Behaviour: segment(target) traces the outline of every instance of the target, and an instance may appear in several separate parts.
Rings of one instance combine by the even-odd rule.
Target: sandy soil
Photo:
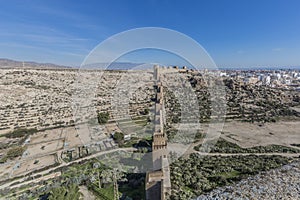
[[[69,128],[64,128],[63,133],[64,131],[66,138],[65,136],[65,141],[68,146],[66,147],[69,148],[79,146],[85,143],[84,142],[83,140],[82,142],[82,138],[88,137],[87,138],[89,141],[89,132],[86,133],[86,135],[81,134],[86,132],[82,131],[83,130],[76,130],[75,127],[67,127]]]
[[[11,163],[0,164],[0,180],[3,180],[9,178],[10,175],[14,165],[15,164],[11,162]]]
[[[94,195],[93,196],[92,192],[88,191],[87,187],[83,186],[80,186],[79,188],[81,193],[83,194],[83,199],[86,200],[95,200],[96,199]]]
[[[31,171],[32,171],[43,168],[50,165],[55,164],[55,156],[53,155],[47,155],[49,156],[40,157],[36,159],[30,160],[26,160],[20,163],[19,168],[17,168],[12,172],[14,176],[18,176],[24,173],[28,173]],[[34,165],[35,160],[38,160],[39,162],[35,164]]]
[[[59,129],[55,129],[47,130],[40,132],[39,132],[35,134],[30,137],[30,143],[32,144],[45,142],[53,140],[56,140],[60,138],[64,138],[65,134],[64,129],[60,128]]]
[[[33,157],[37,155],[41,155],[48,154],[54,152],[63,148],[63,140],[61,139],[59,140],[54,140],[52,141],[35,144],[31,144],[27,146],[27,153],[28,153],[26,157]]]
[[[262,145],[276,144],[281,145],[290,146],[290,144],[300,144],[300,121],[281,121],[274,123],[267,123],[263,125],[248,123],[236,122],[232,121],[234,122],[229,122],[224,124],[223,132],[221,136],[231,142],[234,142],[238,144],[243,147],[250,147]]]
[[[296,111],[300,113],[300,107],[291,107],[291,109]]]

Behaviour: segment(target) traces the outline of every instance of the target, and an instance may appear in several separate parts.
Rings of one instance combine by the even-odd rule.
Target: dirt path
[[[81,194],[82,192],[83,197],[81,197],[85,200],[95,200],[96,199],[94,195],[89,191],[88,190],[86,186],[81,186],[79,187]]]

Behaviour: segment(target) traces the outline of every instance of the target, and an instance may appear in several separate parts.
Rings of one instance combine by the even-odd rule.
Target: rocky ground
[[[124,95],[117,99],[117,95],[122,95],[122,92],[128,93],[129,87],[131,92],[129,98],[125,99],[125,103],[129,104],[130,115],[134,116],[149,106],[153,94],[152,89],[151,73],[147,72],[135,71],[128,73],[117,71],[85,71],[81,72],[69,69],[53,70],[47,69],[43,70],[29,69],[25,70],[19,69],[0,69],[0,135],[21,128],[34,128],[41,129],[72,125],[77,118],[81,118],[83,121],[92,118],[91,116],[96,116],[96,111],[106,111],[110,112],[112,118],[118,118],[118,115],[113,115],[114,106],[122,104],[122,100],[127,96]],[[89,107],[93,105],[94,110],[78,110],[83,111],[81,115],[74,114],[75,109],[72,108],[72,104],[79,103],[83,107]],[[111,102],[115,99],[119,104]],[[82,96],[84,103],[80,102]]]
[[[300,199],[300,162],[290,164],[278,169],[272,170],[244,180],[236,184],[222,188],[217,189],[205,195],[202,195],[197,198],[197,200],[208,200],[243,199],[289,199],[293,200]]]

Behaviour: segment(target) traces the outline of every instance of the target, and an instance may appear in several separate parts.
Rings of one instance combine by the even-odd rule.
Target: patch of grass
[[[124,144],[119,147],[127,147],[125,148],[133,147],[136,143],[137,145],[138,140],[132,140],[131,138],[131,140],[124,142]]]
[[[148,117],[146,116],[135,116],[137,117],[133,117],[132,120],[133,120],[135,124],[142,126],[146,126],[148,122]]]
[[[147,120],[147,116],[134,116],[136,117],[132,117],[132,120]]]
[[[114,199],[114,189],[112,184],[109,185],[104,188],[99,188],[94,184],[93,184],[88,187],[94,194],[95,195],[100,199],[103,200],[110,200]]]
[[[148,122],[145,120],[141,121],[135,121],[134,120],[135,124],[142,126],[146,126]]]
[[[220,176],[226,179],[231,179],[239,176],[240,174],[241,173],[235,170],[232,171],[228,172],[223,172],[216,175],[216,176]]]

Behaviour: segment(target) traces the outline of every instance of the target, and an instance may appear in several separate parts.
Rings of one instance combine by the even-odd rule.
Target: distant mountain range
[[[111,63],[95,63],[86,65],[81,67],[83,69],[99,69],[116,70],[137,70],[148,69],[152,69],[153,65],[153,64],[136,63],[128,62],[115,62]]]
[[[49,69],[66,68],[72,68],[68,66],[58,65],[50,63],[40,63],[28,61],[21,62],[23,61],[17,61],[9,59],[0,59],[0,68],[35,68],[41,68],[41,69],[45,68]]]
[[[10,59],[0,58],[0,69],[3,68],[16,68],[23,69],[21,68],[28,69],[32,68],[37,69],[80,69],[78,68],[85,69],[99,69],[120,70],[133,70],[152,69],[153,65],[153,64],[136,63],[128,62],[114,62],[110,64],[106,63],[95,63],[86,65],[81,67],[77,66],[68,66],[60,65],[49,63],[41,63],[30,61],[23,61],[25,62],[12,60]],[[295,69],[299,70],[300,66],[286,66],[278,67],[280,66],[275,67],[261,66],[256,66],[254,67],[217,67],[221,70],[274,70],[283,69],[287,70],[288,69]]]
[[[31,69],[29,68],[42,69],[77,69],[81,67],[78,67],[73,67],[48,63],[41,63],[29,61],[23,61],[25,62],[12,60],[10,59],[6,59],[0,58],[0,69],[6,68]],[[81,68],[84,69],[102,69],[121,70],[125,70],[138,68],[139,69],[144,69],[149,68],[150,65],[146,65],[142,63],[121,62],[114,62],[109,65],[109,67],[107,63],[96,63],[87,65],[82,67]]]

